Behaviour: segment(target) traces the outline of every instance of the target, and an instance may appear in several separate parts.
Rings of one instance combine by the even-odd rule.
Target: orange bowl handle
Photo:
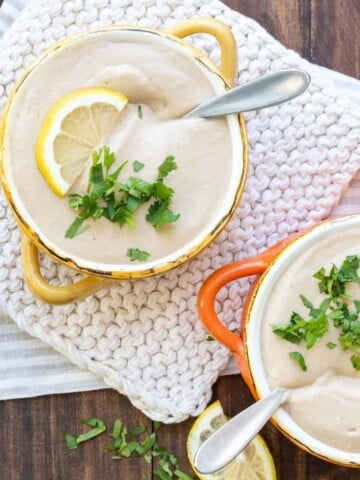
[[[214,36],[217,40],[220,46],[221,52],[221,63],[220,70],[223,76],[229,85],[232,85],[236,77],[237,61],[237,51],[235,39],[229,27],[219,20],[211,18],[194,18],[194,19],[183,21],[167,29],[166,32],[181,38],[194,34],[203,33],[207,33]]]
[[[44,302],[57,305],[69,303],[78,300],[87,296],[110,284],[110,280],[98,277],[87,277],[73,284],[59,287],[51,285],[45,280],[41,274],[39,264],[37,247],[32,243],[28,237],[23,236],[22,241],[22,258],[24,279],[31,292],[38,298]]]
[[[201,321],[208,332],[217,340],[225,346],[231,351],[243,357],[244,351],[243,340],[241,336],[230,331],[220,320],[215,311],[215,302],[216,296],[219,290],[228,283],[241,278],[254,275],[258,275],[264,272],[276,256],[289,244],[293,241],[294,237],[291,236],[272,247],[256,257],[233,263],[220,268],[211,274],[204,282],[199,292],[197,306]]]

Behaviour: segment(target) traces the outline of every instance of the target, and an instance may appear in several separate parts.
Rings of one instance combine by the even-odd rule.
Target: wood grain
[[[30,399],[0,402],[0,417],[2,421],[0,432],[0,458],[2,469],[0,476],[1,480],[73,480],[112,479],[118,478],[133,479],[151,478],[151,466],[138,457],[121,463],[111,460],[111,453],[105,451],[106,445],[110,443],[107,433],[81,446],[76,450],[68,450],[65,445],[64,432],[76,435],[87,430],[79,423],[82,418],[96,417],[104,420],[111,434],[114,419],[121,417],[126,426],[144,425],[148,431],[152,432],[152,422],[138,410],[132,407],[128,399],[112,390],[101,390],[97,392],[63,395],[55,395]]]
[[[359,0],[312,0],[311,5],[311,52],[310,57],[313,62],[326,66],[358,78],[360,77],[360,36],[359,32],[360,26],[360,4]]]
[[[272,35],[287,47],[295,50],[305,57],[309,59],[310,51],[310,0],[228,0],[223,2],[243,14],[257,21]]]
[[[105,449],[108,439],[105,434],[73,451],[65,449],[64,432],[78,434],[82,429],[79,423],[81,418],[92,416],[102,418],[111,430],[114,419],[120,417],[130,426],[142,424],[150,431],[153,427],[150,420],[133,407],[126,398],[110,390],[78,394],[58,395],[22,400],[0,402],[0,417],[2,425],[0,432],[0,460],[2,467],[0,480],[92,480],[105,479],[142,480],[143,475],[150,479],[152,468],[141,459],[117,462],[111,460],[111,455]],[[359,77],[360,72],[359,47],[360,0],[226,0],[225,3],[260,22],[266,29],[286,46],[294,49],[304,56],[314,61]],[[274,456],[279,480],[356,480],[360,478],[359,471],[331,465],[304,453],[290,442],[270,424],[264,429],[263,434]],[[214,389],[214,398],[219,398],[227,415],[234,415],[252,402],[249,392],[240,376],[220,377]],[[161,427],[157,434],[159,443],[178,456],[182,468],[190,474],[191,470],[187,461],[185,447],[187,435],[194,419],[179,424]]]

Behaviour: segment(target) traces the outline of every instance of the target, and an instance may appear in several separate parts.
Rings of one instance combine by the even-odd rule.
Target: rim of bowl
[[[229,87],[218,68],[201,52],[185,41],[164,31],[140,27],[125,26],[110,26],[90,29],[75,35],[64,38],[42,53],[25,71],[16,83],[11,92],[4,108],[0,125],[0,179],[6,199],[21,228],[36,246],[58,262],[86,274],[123,279],[128,278],[144,278],[159,273],[163,273],[192,259],[210,244],[222,231],[233,215],[243,193],[248,165],[248,144],[244,119],[242,115],[229,115],[227,118],[232,145],[232,165],[238,168],[237,174],[238,178],[232,194],[227,203],[226,209],[223,208],[220,219],[204,234],[198,235],[190,242],[180,249],[158,260],[146,262],[140,265],[118,264],[106,264],[91,262],[84,259],[69,258],[67,253],[48,241],[45,236],[36,231],[36,226],[27,213],[26,209],[6,173],[5,144],[7,125],[7,117],[11,108],[11,104],[18,91],[26,80],[50,55],[71,45],[82,42],[93,35],[105,34],[136,35],[149,35],[152,40],[165,43],[181,54],[194,61],[207,77],[216,93],[225,92]]]
[[[272,290],[272,286],[289,264],[294,259],[304,250],[310,248],[317,240],[338,232],[343,232],[345,226],[355,226],[360,230],[360,215],[350,215],[339,218],[327,220],[314,227],[312,230],[303,232],[274,259],[259,279],[250,302],[244,331],[245,335],[245,352],[253,385],[258,398],[262,398],[272,391],[267,382],[265,371],[262,360],[261,349],[261,337],[262,311]],[[285,409],[280,407],[270,420],[292,441],[299,447],[324,460],[344,466],[355,467],[360,467],[360,454],[347,452],[331,446],[315,438],[300,427]]]

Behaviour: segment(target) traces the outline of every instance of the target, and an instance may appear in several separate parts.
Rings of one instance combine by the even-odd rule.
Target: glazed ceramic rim
[[[208,79],[216,93],[220,93],[229,88],[221,73],[210,61],[206,56],[184,41],[168,33],[146,28],[126,26],[111,26],[109,27],[92,29],[77,35],[65,38],[42,54],[24,73],[13,88],[3,112],[0,128],[0,173],[2,186],[8,202],[21,228],[36,246],[48,254],[57,261],[69,267],[92,275],[117,278],[143,278],[158,273],[162,273],[186,262],[193,258],[211,243],[225,227],[234,213],[244,188],[248,161],[248,146],[243,116],[231,115],[227,117],[232,146],[232,177],[238,180],[232,180],[231,195],[227,195],[226,202],[213,225],[196,236],[193,240],[183,247],[161,259],[132,265],[124,264],[107,264],[97,263],[74,257],[70,258],[67,252],[59,248],[42,234],[38,232],[36,226],[28,214],[22,201],[13,185],[9,166],[6,158],[5,145],[7,125],[6,120],[11,108],[12,101],[28,77],[52,54],[75,44],[83,42],[95,35],[112,35],[135,39],[146,34],[150,41],[159,42],[166,45],[195,62]]]
[[[257,397],[262,398],[270,393],[271,389],[268,384],[261,356],[261,323],[264,308],[271,293],[272,286],[291,262],[303,251],[309,248],[318,240],[328,236],[331,233],[343,232],[344,224],[349,227],[353,225],[360,229],[360,215],[352,215],[321,223],[309,232],[299,236],[276,257],[258,281],[250,301],[245,328],[245,352],[251,377]],[[343,451],[334,447],[330,446],[315,438],[305,431],[295,422],[287,411],[280,407],[272,418],[276,426],[291,440],[301,448],[318,457],[331,462],[346,466],[356,467],[360,466],[360,454]]]

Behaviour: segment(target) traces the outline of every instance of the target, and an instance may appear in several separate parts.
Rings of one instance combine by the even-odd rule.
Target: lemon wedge
[[[123,95],[107,88],[88,88],[75,91],[61,98],[51,107],[44,120],[38,136],[35,153],[38,168],[51,189],[60,197],[64,197],[74,182],[82,172],[94,148],[100,145],[106,133],[113,127],[118,115],[126,106],[128,99]]]
[[[187,453],[189,461],[198,477],[203,480],[276,480],[276,472],[272,456],[265,442],[261,436],[257,435],[241,454],[225,467],[217,472],[209,475],[203,475],[196,471],[194,467],[193,460],[196,452],[201,444],[216,430],[222,425],[227,422],[227,418],[224,413],[219,400],[209,406],[195,421],[189,433],[187,441]]]

